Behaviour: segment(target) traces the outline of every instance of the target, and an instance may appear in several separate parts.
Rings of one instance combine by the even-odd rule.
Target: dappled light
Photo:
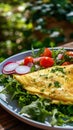
[[[30,0],[30,2],[27,0],[20,0],[22,1],[16,0],[0,0],[0,41],[0,62],[4,60],[6,58],[17,53],[31,49],[32,45],[34,49],[35,48],[41,48],[46,46],[47,47],[54,47],[59,45],[64,44],[73,40],[73,2],[69,0],[54,0],[56,1],[52,0]]]

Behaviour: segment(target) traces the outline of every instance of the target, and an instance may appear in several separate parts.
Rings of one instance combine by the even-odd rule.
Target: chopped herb
[[[45,76],[45,79],[48,79],[48,76]]]
[[[39,91],[44,92],[45,89],[42,89]]]
[[[59,87],[61,87],[61,84],[57,81],[55,81],[54,84],[54,86],[58,88]]]
[[[51,70],[52,74],[53,73],[58,71],[64,73],[62,74],[66,74],[64,70],[64,68],[60,68],[56,67],[52,69]]]
[[[36,82],[36,79],[34,77],[33,82]]]
[[[35,66],[34,65],[32,66],[30,71],[33,72],[36,70]]]
[[[62,75],[62,77],[65,77],[65,75]]]
[[[69,75],[71,72],[72,71],[68,71]]]
[[[73,57],[72,56],[64,55],[65,62],[66,61],[67,61],[71,63],[73,63]]]
[[[4,86],[5,87],[4,90],[6,90],[7,93],[11,95],[11,99],[13,100],[17,100],[17,101],[19,105],[22,109],[21,108],[20,114],[24,114],[29,115],[30,118],[37,121],[44,122],[44,124],[46,119],[52,126],[57,125],[61,125],[66,126],[64,125],[68,124],[66,125],[71,124],[72,127],[73,125],[73,104],[69,105],[71,104],[64,105],[62,100],[59,104],[55,104],[51,102],[54,101],[52,98],[47,100],[45,95],[43,99],[43,95],[45,90],[45,87],[40,89],[41,96],[40,98],[38,93],[36,93],[32,94],[24,89],[23,90],[23,86],[16,80],[12,78],[14,77],[7,75],[2,75],[4,74],[0,75],[0,84]],[[64,77],[67,81],[68,79],[65,74],[66,74],[65,69],[65,67],[63,68],[56,66],[55,65],[60,65],[65,61],[70,61],[68,62],[73,63],[73,57],[72,57],[65,55],[65,50],[63,49],[57,50],[52,50],[52,56],[55,62],[54,67],[54,68],[50,70],[52,71],[48,71],[48,75],[44,74],[38,75],[43,77],[43,81],[44,80],[48,78],[52,81],[53,77],[53,73],[58,72],[58,71],[62,73],[61,77]],[[53,82],[48,83],[47,87],[51,87],[53,85],[57,88],[61,87],[61,85],[59,81],[54,81],[54,83],[51,83]],[[42,53],[44,49],[43,48],[39,50],[40,51],[35,53],[33,46],[32,48],[32,53],[33,57],[39,57],[41,53]],[[54,89],[50,92],[49,93],[48,98],[53,94],[54,97],[58,95],[56,95],[56,90]],[[65,59],[59,60],[57,58],[58,54],[63,54],[63,58]],[[31,68],[31,72],[37,71],[36,70],[35,63]],[[43,67],[41,67],[38,69],[43,69]],[[35,84],[35,77],[33,80]],[[71,73],[69,70],[67,73]],[[49,75],[49,73],[52,73],[52,75]],[[58,75],[58,73],[55,74]],[[3,90],[2,93],[4,92]],[[49,115],[49,119],[48,117]]]
[[[49,83],[48,87],[51,87],[52,85],[52,83]]]
[[[54,65],[61,65],[64,61],[65,63],[65,59],[63,58],[64,59],[59,59],[57,58],[59,54],[62,54],[64,56],[66,51],[64,48],[61,48],[57,50],[53,49],[52,51],[52,55],[55,61]]]
[[[44,75],[39,75],[41,76],[47,79],[48,79],[48,75],[42,74]]]

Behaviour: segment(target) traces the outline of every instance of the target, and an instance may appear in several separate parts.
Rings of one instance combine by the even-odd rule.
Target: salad
[[[24,59],[14,62],[10,62],[12,61],[6,63],[3,68],[2,73],[7,74],[11,74],[15,73],[20,74],[25,74],[33,71],[37,71],[36,70],[50,67],[58,65],[64,66],[65,65],[69,65],[73,63],[73,51],[69,51],[62,49],[64,48],[57,50],[51,50],[48,48],[43,48],[39,50],[37,54],[36,55],[32,49],[32,54],[33,55],[24,57]]]
[[[63,104],[59,103],[57,104],[51,103],[50,99],[46,99],[42,97],[40,97],[34,94],[30,94],[27,90],[23,89],[22,85],[15,79],[13,78],[13,74],[24,75],[25,75],[28,73],[32,73],[35,71],[39,71],[37,70],[49,68],[53,66],[66,66],[72,64],[73,64],[73,51],[68,51],[63,48],[57,50],[46,48],[41,48],[36,54],[32,48],[32,55],[24,57],[24,59],[17,61],[12,62],[10,61],[8,62],[3,66],[2,73],[0,76],[0,84],[3,84],[4,86],[4,88],[1,93],[7,93],[11,96],[11,100],[16,100],[18,104],[21,109],[20,114],[24,115],[27,114],[27,118],[28,117],[34,120],[41,122],[49,122],[52,126],[56,125],[60,126],[65,124],[69,124],[73,125],[73,104]],[[58,85],[57,83],[56,85]]]

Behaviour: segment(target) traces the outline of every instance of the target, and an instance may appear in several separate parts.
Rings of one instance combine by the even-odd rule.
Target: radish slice
[[[5,66],[11,63],[15,63],[10,61],[8,62],[7,62],[3,65]]]
[[[32,67],[33,65],[33,63],[29,63],[28,66],[28,67]]]
[[[30,72],[30,67],[26,66],[18,66],[15,70],[16,73],[19,74],[25,74],[29,72]]]
[[[58,54],[58,55],[57,59],[60,60],[62,59],[63,55],[64,54]]]
[[[33,60],[34,63],[39,62],[42,57],[41,57],[34,58],[34,62]]]
[[[18,65],[18,63],[13,63],[15,62],[11,63],[10,63],[4,66],[3,70],[5,71],[3,72],[10,72],[15,70],[15,69]]]
[[[10,71],[8,72],[3,69],[2,72],[4,74],[12,74],[16,72],[14,71]]]

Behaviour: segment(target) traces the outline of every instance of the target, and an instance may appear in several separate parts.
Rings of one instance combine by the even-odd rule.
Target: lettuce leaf
[[[6,92],[11,96],[11,100],[16,100],[19,105],[21,109],[20,114],[28,114],[31,119],[41,122],[45,122],[45,121],[49,122],[52,126],[57,125],[59,126],[67,124],[71,124],[73,127],[73,104],[69,105],[64,105],[60,103],[61,104],[52,104],[50,99],[44,99],[39,97],[35,95],[30,94],[30,93],[22,88],[22,86],[17,80],[13,79],[13,77],[9,75],[5,75],[4,74],[0,75],[0,84],[4,85],[4,89],[5,88],[2,92],[2,93]]]

